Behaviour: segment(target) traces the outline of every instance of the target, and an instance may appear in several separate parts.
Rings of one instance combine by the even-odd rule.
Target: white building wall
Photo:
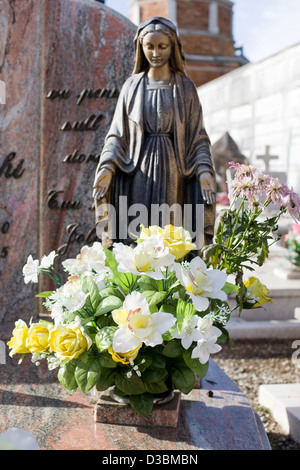
[[[248,158],[253,165],[264,170],[264,163],[255,157],[264,153],[266,145],[271,145],[270,154],[279,156],[279,160],[272,160],[269,167],[273,171],[285,171],[288,176],[288,184],[292,186],[296,192],[300,193],[300,43],[257,63],[248,64],[198,88],[199,97],[203,108],[206,129],[213,144],[228,131],[239,147],[241,152]]]

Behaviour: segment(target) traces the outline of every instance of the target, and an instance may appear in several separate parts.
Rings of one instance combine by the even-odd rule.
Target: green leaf
[[[179,357],[182,353],[182,351],[183,349],[179,341],[173,340],[167,343],[163,350],[163,355],[166,355],[164,356],[172,358]]]
[[[95,335],[95,343],[97,348],[100,353],[109,348],[112,344],[114,335],[117,329],[117,327],[112,326],[108,326],[103,328]]]
[[[167,292],[163,291],[157,292],[152,290],[149,290],[141,292],[142,294],[146,299],[149,305],[149,307],[153,306],[161,302],[166,298],[167,294]]]
[[[110,296],[103,299],[98,306],[97,310],[95,312],[95,316],[99,316],[110,312],[113,310],[121,308],[123,304],[123,301],[118,297],[114,296]]]
[[[161,312],[172,313],[175,317],[176,315],[177,300],[175,301],[170,301],[165,303],[160,307],[159,312]]]
[[[145,392],[145,386],[142,380],[137,375],[134,371],[129,379],[123,371],[118,374],[117,374],[115,379],[115,383],[118,389],[119,389],[124,393],[128,395],[134,395],[141,394]]]
[[[222,290],[228,295],[238,290],[239,288],[240,287],[236,285],[228,282],[226,282],[221,290]]]
[[[142,275],[139,279],[137,283],[141,289],[141,292],[150,290],[151,291],[159,291],[163,290],[163,281],[161,280],[157,280],[145,275]]]
[[[203,378],[206,374],[208,370],[209,366],[209,362],[208,360],[206,364],[201,364],[198,358],[191,358],[191,351],[189,350],[185,350],[183,354],[183,358],[187,366],[199,377]]]
[[[257,260],[259,266],[262,266],[265,261],[266,257],[267,258],[269,250],[267,242],[265,239],[261,240],[261,245],[258,251]]]
[[[158,368],[151,366],[146,369],[146,370],[142,375],[142,379],[145,384],[150,383],[156,383],[164,380],[168,377],[168,373],[166,369],[164,368]]]
[[[146,391],[154,394],[158,394],[166,392],[168,389],[164,381],[159,381],[161,382],[151,383],[145,383],[145,385]]]
[[[99,292],[101,297],[103,298],[111,296],[115,296],[120,298],[122,301],[125,298],[122,292],[116,287],[108,286],[110,287],[108,287],[104,289]]]
[[[191,318],[195,315],[196,311],[196,310],[192,303],[185,302],[184,300],[180,299],[179,298],[177,305],[176,311],[177,323],[177,330],[179,334],[181,333],[190,318]]]
[[[138,357],[139,361],[140,361],[139,363],[135,362],[135,364],[137,364],[141,373],[145,371],[152,363],[152,358],[148,355],[139,354]],[[141,362],[144,361],[143,363]]]
[[[116,368],[117,366],[117,364],[113,359],[111,355],[108,351],[104,351],[99,355],[98,359],[101,366],[101,367],[108,368]]]
[[[118,264],[115,257],[114,253],[110,250],[104,247],[105,255],[106,253],[107,263],[105,263],[109,266],[113,274],[114,278],[116,282],[121,288],[125,294],[128,294],[129,292],[136,280],[136,275],[129,273],[120,273],[117,268]]]
[[[89,361],[84,362],[80,360],[77,365],[75,371],[75,377],[76,381],[82,392],[86,394],[89,391],[95,386],[99,379],[101,374],[101,367],[98,358],[91,358],[87,360]]]
[[[50,297],[53,293],[53,291],[45,291],[40,293],[36,295],[35,296],[35,297],[40,298],[46,298]]]
[[[106,265],[111,269],[113,273],[117,269],[118,263],[116,260],[114,253],[109,249],[103,246],[106,257],[107,260]]]
[[[115,382],[115,376],[116,372],[115,369],[107,368],[102,368],[100,377],[97,382],[96,387],[97,391],[104,391],[113,386]]]
[[[63,364],[60,366],[57,377],[62,386],[67,390],[71,390],[70,391],[78,389],[78,385],[75,378],[75,374],[76,364],[71,361]]]
[[[90,277],[86,276],[83,278],[82,285],[82,291],[86,294],[90,293],[89,294],[87,301],[91,303],[93,310],[96,310],[99,304],[101,299],[97,285]]]
[[[195,375],[192,370],[188,367],[185,367],[181,365],[174,365],[171,369],[171,373],[173,388],[176,389],[180,390],[182,393],[187,394],[194,388],[195,382]]]
[[[135,412],[144,417],[148,418],[150,415],[152,411],[153,407],[153,397],[151,393],[147,392],[139,395],[130,396],[130,405]]]
[[[115,272],[114,276],[117,283],[121,288],[126,295],[129,293],[132,288],[134,284],[136,279],[136,275],[129,273],[119,273],[119,271],[117,275]]]
[[[147,354],[144,354],[151,358],[152,362],[155,366],[157,368],[165,368],[166,366],[166,357],[163,356],[163,355],[156,351],[151,348],[150,347],[147,351]]]

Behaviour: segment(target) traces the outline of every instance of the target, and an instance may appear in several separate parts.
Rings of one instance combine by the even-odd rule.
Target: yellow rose
[[[115,352],[112,347],[108,348],[108,352],[112,355],[113,360],[116,362],[120,362],[124,364],[129,364],[130,362],[129,358],[130,359],[134,360],[137,357],[139,349],[141,348],[142,344],[136,348],[132,350],[125,353]]]
[[[248,279],[248,281],[244,281],[244,284],[247,289],[247,296],[253,298],[257,301],[256,302],[252,308],[256,308],[268,302],[273,302],[273,300],[272,299],[268,297],[269,291],[267,287],[259,281],[260,280],[253,276]]]
[[[12,333],[13,336],[7,344],[11,350],[10,354],[11,358],[14,354],[26,354],[30,353],[30,352],[26,345],[26,341],[28,336],[28,328],[26,324],[23,320],[19,320],[15,322],[15,327]]]
[[[39,354],[48,350],[49,350],[49,336],[50,332],[54,325],[45,321],[41,321],[40,323],[32,324],[28,331],[28,336],[26,341],[26,345],[32,354],[33,353]]]
[[[185,230],[181,227],[174,227],[173,225],[165,226],[161,234],[164,240],[165,246],[169,248],[169,252],[174,255],[176,260],[178,260],[182,258],[192,250],[197,249],[196,244],[192,243],[192,238],[188,231]]]
[[[59,359],[69,361],[75,358],[77,358],[91,347],[92,341],[90,337],[85,334],[82,327],[79,322],[75,322],[65,325],[57,325],[50,331],[49,342],[52,351],[56,353],[56,355]]]

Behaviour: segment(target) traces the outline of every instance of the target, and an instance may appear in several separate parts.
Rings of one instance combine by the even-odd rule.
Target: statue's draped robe
[[[192,204],[196,218],[196,204],[203,204],[199,180],[199,174],[207,171],[215,175],[212,159],[210,142],[204,127],[202,109],[194,83],[187,76],[174,72],[168,94],[162,90],[155,90],[155,87],[148,87],[146,73],[132,75],[123,86],[119,97],[110,129],[107,135],[96,172],[95,183],[101,168],[109,168],[114,174],[111,184],[104,200],[97,201],[98,206],[105,202],[111,204],[116,210],[116,236],[114,240],[119,241],[118,210],[123,211],[124,207],[120,208],[120,196],[127,196],[127,206],[138,203],[148,206],[149,220],[142,223],[148,225],[152,224],[150,204],[180,204],[184,209],[184,204]],[[204,229],[207,243],[212,235],[215,215],[215,205],[205,206]],[[193,226],[185,228],[196,229],[195,219]],[[124,241],[124,229],[120,241]],[[100,221],[96,211],[96,222]],[[180,187],[174,188],[174,184]]]

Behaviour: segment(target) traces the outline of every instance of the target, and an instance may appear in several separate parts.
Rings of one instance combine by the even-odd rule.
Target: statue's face
[[[143,39],[142,45],[145,56],[151,67],[156,68],[160,68],[167,64],[169,60],[172,50],[172,45],[170,40],[168,36],[161,32],[156,31],[147,34]]]

